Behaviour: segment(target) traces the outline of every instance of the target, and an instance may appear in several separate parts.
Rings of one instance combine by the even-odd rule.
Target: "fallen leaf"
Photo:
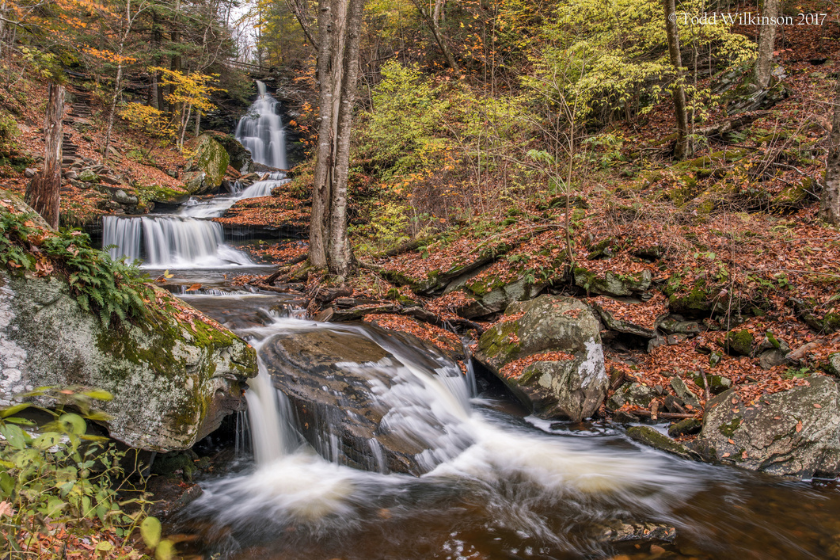
[[[0,504],[0,517],[5,516],[10,516],[14,515],[14,511],[10,503],[6,501],[2,501]]]
[[[795,430],[797,433],[801,432],[802,428],[803,428],[801,420],[797,423]]]
[[[192,285],[186,289],[187,292],[191,291],[195,291],[201,289],[202,285],[199,283],[197,283]]]
[[[734,446],[735,442],[731,439],[728,439],[728,443],[733,444]]]
[[[821,408],[823,407],[819,404],[814,403],[816,404],[812,405],[816,408]]]
[[[729,457],[730,455],[731,454],[727,452],[722,455],[723,458]]]

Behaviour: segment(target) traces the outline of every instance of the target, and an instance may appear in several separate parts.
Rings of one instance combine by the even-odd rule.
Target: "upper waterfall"
[[[251,152],[252,158],[257,163],[281,169],[287,169],[287,165],[285,141],[285,133],[279,111],[279,102],[267,92],[266,86],[262,81],[257,81],[257,85],[259,94],[257,99],[250,107],[247,114],[240,119],[235,134],[236,139]]]

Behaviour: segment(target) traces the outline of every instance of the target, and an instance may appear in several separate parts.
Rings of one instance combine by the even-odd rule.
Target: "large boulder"
[[[114,418],[102,422],[112,437],[133,447],[162,452],[186,449],[218,427],[225,416],[240,407],[241,382],[257,373],[255,351],[231,332],[159,289],[154,294],[156,308],[141,321],[125,321],[105,327],[97,314],[86,311],[72,294],[67,279],[59,271],[43,277],[34,274],[0,267],[0,407],[20,401],[18,394],[42,386],[84,386],[108,390],[114,398],[97,406]],[[32,212],[19,200],[0,189],[0,212]],[[26,217],[34,226],[46,230],[50,229],[36,213]]]
[[[431,375],[461,377],[460,369],[440,352],[429,346],[409,357],[413,370],[381,344],[355,330],[318,329],[278,334],[265,341],[260,350],[260,357],[275,386],[289,398],[297,426],[304,438],[323,456],[329,460],[364,470],[405,473],[417,476],[429,471],[441,460],[452,457],[473,443],[457,416],[467,411],[448,410],[441,400],[434,400],[427,383],[415,374],[418,364]],[[466,387],[459,378],[456,383]]]
[[[709,460],[727,463],[746,469],[777,475],[809,478],[816,473],[837,474],[840,470],[840,393],[834,380],[827,377],[808,377],[808,385],[762,397],[755,404],[745,403],[734,389],[722,393],[708,403],[702,430],[694,447]]]
[[[203,173],[203,186],[197,190],[188,189],[193,194],[205,194],[213,191],[221,185],[230,163],[230,156],[222,144],[212,136],[205,133],[196,139],[195,156],[188,171]]]
[[[229,165],[241,173],[252,173],[254,165],[250,151],[237,140],[234,136],[215,131],[208,131],[203,134],[211,137],[223,147],[229,156]]]
[[[573,298],[544,295],[531,301],[513,303],[505,310],[505,318],[481,336],[475,358],[496,375],[537,415],[544,418],[564,417],[576,421],[592,415],[604,401],[609,383],[605,368],[598,322],[589,307]]]
[[[188,448],[218,427],[224,416],[240,408],[241,381],[256,374],[255,352],[244,341],[210,321],[194,320],[192,325],[173,317],[162,317],[136,324],[124,322],[118,327],[105,328],[96,316],[82,309],[71,295],[67,281],[58,277],[39,278],[0,272],[0,404],[13,403],[16,394],[41,386],[83,385],[108,390],[114,398],[100,407],[114,418],[104,423],[112,437],[133,447],[163,452]]]

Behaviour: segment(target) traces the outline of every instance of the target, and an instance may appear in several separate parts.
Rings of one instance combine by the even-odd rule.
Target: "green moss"
[[[205,181],[209,182],[213,187],[217,187],[221,184],[230,161],[230,156],[221,144],[209,136],[204,136],[199,143],[197,151],[197,167],[206,174]]]
[[[521,343],[511,341],[511,335],[518,340],[519,326],[518,321],[506,321],[495,326],[482,337],[479,342],[479,350],[489,357],[500,363],[509,363],[513,358],[521,349]]]
[[[719,427],[719,432],[728,438],[731,438],[740,426],[743,419],[739,416],[736,416],[731,422],[722,424]]]
[[[748,356],[751,355],[753,346],[755,341],[753,335],[746,329],[735,331],[730,331],[725,338],[725,348],[728,352],[744,356]]]

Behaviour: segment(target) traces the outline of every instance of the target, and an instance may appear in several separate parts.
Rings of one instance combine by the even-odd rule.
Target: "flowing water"
[[[223,226],[211,219],[221,216],[238,201],[250,198],[270,196],[272,189],[288,180],[282,171],[267,172],[263,178],[244,189],[236,182],[231,195],[201,198],[192,197],[175,216],[163,215],[135,217],[107,216],[103,218],[103,246],[108,247],[110,256],[115,259],[126,257],[129,261],[141,260],[144,267],[159,268],[215,268],[253,266],[253,262],[246,254],[225,245]],[[258,81],[259,97],[237,125],[236,138],[251,151],[253,162],[280,169],[286,169],[285,138],[277,100],[267,93],[264,83]]]
[[[186,301],[233,328],[260,351],[273,335],[321,330],[335,336],[350,333],[367,337],[396,357],[402,365],[384,362],[336,364],[339,369],[367,376],[371,398],[389,408],[388,429],[400,437],[414,437],[428,445],[433,452],[421,459],[429,472],[420,477],[385,473],[380,450],[372,446],[366,472],[331,462],[329,420],[320,429],[325,439],[314,446],[305,443],[287,397],[273,386],[263,363],[246,394],[255,462],[237,474],[201,482],[205,494],[181,516],[177,530],[193,534],[193,546],[205,554],[231,559],[379,559],[628,558],[735,559],[840,558],[840,497],[833,483],[796,483],[683,460],[634,444],[612,425],[552,423],[518,413],[510,398],[490,389],[476,396],[469,376],[367,326],[327,324],[289,317],[282,296],[232,295],[222,297],[188,296]],[[676,544],[652,549],[650,543],[607,544],[598,539],[600,527],[616,519],[666,523],[677,528]],[[391,378],[388,388],[381,383],[383,373]]]
[[[525,415],[512,398],[485,377],[478,380],[441,356],[367,326],[326,324],[302,319],[294,301],[285,296],[239,293],[229,285],[228,272],[249,270],[251,261],[225,244],[220,226],[211,221],[242,197],[265,196],[284,176],[277,174],[231,196],[192,200],[178,215],[106,219],[105,243],[118,245],[112,255],[145,259],[144,267],[173,268],[178,284],[202,283],[202,295],[182,295],[186,301],[233,329],[259,350],[260,371],[247,390],[248,417],[239,419],[251,442],[236,441],[236,450],[253,449],[253,456],[237,472],[203,480],[204,495],[170,523],[171,530],[182,533],[179,547],[208,558],[232,560],[525,559],[621,558],[626,559],[840,559],[840,495],[833,481],[786,482],[729,468],[684,461],[631,442],[614,425],[549,422]],[[370,438],[363,470],[342,466],[338,434],[341,418],[326,415],[318,420],[316,441],[307,445],[288,397],[276,388],[263,359],[274,337],[302,336],[312,332],[342,340],[363,337],[391,357],[336,363],[337,372],[351,373],[373,405],[387,411],[380,426],[387,436],[414,442],[424,449],[415,459],[425,473],[419,477],[390,473],[380,440]],[[283,169],[282,127],[275,102],[260,84],[260,96],[236,131],[258,160]],[[618,521],[655,522],[676,527],[676,543],[606,543],[600,538],[604,525]]]

